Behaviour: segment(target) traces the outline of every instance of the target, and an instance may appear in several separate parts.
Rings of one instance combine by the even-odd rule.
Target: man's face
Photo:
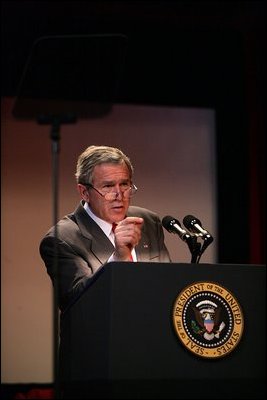
[[[88,202],[93,213],[100,218],[110,223],[116,222],[117,223],[125,218],[130,203],[130,199],[124,198],[124,197],[121,191],[127,184],[131,184],[129,171],[125,163],[121,164],[116,164],[107,163],[98,165],[94,168],[92,185],[100,192],[104,194],[106,190],[111,190],[117,193],[117,198],[111,201],[107,200],[92,188],[87,187],[87,190],[83,185],[79,185],[79,189],[83,199]]]

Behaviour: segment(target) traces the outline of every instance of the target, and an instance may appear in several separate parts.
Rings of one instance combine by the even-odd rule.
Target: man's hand
[[[131,252],[133,248],[138,244],[141,237],[141,231],[143,223],[143,219],[138,217],[126,217],[125,219],[119,222],[114,232],[115,238],[115,247],[116,249],[114,253],[114,258],[118,261],[127,261],[131,260]]]

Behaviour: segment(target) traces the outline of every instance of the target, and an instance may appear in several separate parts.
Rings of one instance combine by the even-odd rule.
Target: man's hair
[[[85,149],[85,150],[78,158],[75,176],[77,183],[81,183],[83,184],[87,183],[92,184],[94,167],[97,165],[105,163],[120,164],[125,163],[129,171],[131,181],[132,180],[133,172],[133,168],[132,164],[130,160],[120,149],[113,147],[106,146],[102,146],[91,145]]]

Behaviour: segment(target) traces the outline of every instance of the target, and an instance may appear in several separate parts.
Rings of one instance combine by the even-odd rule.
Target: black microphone
[[[178,235],[183,241],[188,242],[188,240],[191,240],[191,236],[190,233],[189,233],[181,227],[181,225],[179,221],[173,217],[169,216],[165,216],[162,220],[162,224],[163,226],[168,232],[178,234]]]
[[[183,222],[184,225],[190,232],[195,233],[202,237],[209,237],[213,240],[212,236],[210,234],[207,230],[203,229],[202,225],[199,219],[191,215],[188,215],[184,217]]]
[[[176,219],[173,217],[169,216],[165,216],[162,220],[162,224],[163,226],[168,232],[178,234],[178,235],[182,240],[186,242],[188,246],[191,253],[191,262],[193,263],[197,262],[197,258],[199,257],[200,252],[201,244],[197,242],[197,235],[192,235],[187,231],[182,228],[180,222]]]
[[[202,225],[199,219],[191,215],[188,215],[184,217],[183,222],[184,225],[190,232],[197,233],[203,240],[204,241],[201,249],[199,253],[198,262],[201,256],[209,245],[213,242],[213,238],[209,232],[205,229],[203,229]]]

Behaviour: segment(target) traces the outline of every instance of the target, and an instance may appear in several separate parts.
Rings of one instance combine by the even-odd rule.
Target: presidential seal
[[[173,309],[173,322],[175,331],[182,344],[191,352],[200,357],[209,358],[216,358],[228,355],[238,344],[242,336],[244,324],[243,313],[237,300],[231,292],[217,283],[211,282],[196,282],[186,287],[178,296],[175,301]]]

